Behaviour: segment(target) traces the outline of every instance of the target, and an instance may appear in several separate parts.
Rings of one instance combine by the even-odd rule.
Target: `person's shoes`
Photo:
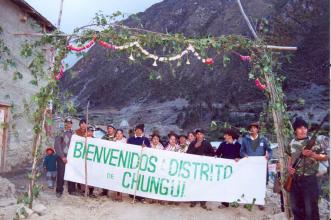
[[[142,200],[138,200],[143,204],[147,204],[146,200],[144,199],[140,199]]]
[[[226,208],[226,206],[225,206],[222,204],[217,207],[220,209]]]
[[[87,195],[91,198],[96,198],[96,195],[92,194]]]
[[[54,187],[52,186],[48,186],[49,189],[54,189]]]
[[[62,196],[62,193],[56,193],[56,197],[59,198]]]
[[[192,208],[196,206],[196,203],[191,203],[190,206]]]
[[[207,204],[202,204],[200,205],[201,207],[202,208],[207,210],[208,209],[206,205]]]
[[[265,209],[265,207],[261,205],[258,205],[258,207],[260,211],[264,211]]]
[[[108,192],[103,191],[98,195],[101,196],[108,196]]]
[[[79,196],[79,193],[75,192],[68,192],[69,195],[75,196]]]

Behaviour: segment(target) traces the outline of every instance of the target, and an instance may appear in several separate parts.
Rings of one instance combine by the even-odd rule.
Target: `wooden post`
[[[240,0],[237,0],[237,3],[239,7],[240,11],[246,22],[246,23],[248,26],[251,32],[256,40],[259,39],[255,31],[255,30],[251,24],[251,23],[248,18],[246,14],[247,13],[245,13]]]
[[[63,8],[63,4],[64,0],[60,0],[61,2],[60,3],[60,7],[58,19],[57,26],[58,31],[59,31],[61,22]]]
[[[288,142],[286,135],[284,132],[285,127],[284,125],[284,121],[283,114],[280,110],[276,110],[276,109],[272,107],[272,112],[274,125],[276,133],[277,140],[279,152],[279,159],[281,166],[281,183],[286,179],[286,175],[285,177],[287,166],[287,157],[285,152],[286,146]],[[264,75],[267,84],[267,88],[269,92],[270,97],[270,101],[269,99],[271,105],[275,105],[277,102],[277,95],[276,90],[274,84],[270,82],[275,80],[270,80],[270,78],[274,78],[274,76],[269,73],[265,73]],[[287,218],[290,219],[291,215],[290,201],[289,192],[285,191],[283,187],[281,187],[284,199],[284,207]]]
[[[38,155],[38,150],[40,146],[41,142],[41,137],[42,129],[44,128],[46,115],[47,110],[46,106],[44,106],[42,115],[41,116],[41,123],[39,123],[40,129],[35,135],[32,151],[33,159],[31,174],[28,190],[29,203],[29,207],[31,210],[33,203],[33,189],[35,184],[37,171]]]
[[[279,110],[272,107],[272,112],[275,130],[276,132],[277,141],[280,152],[281,176],[282,183],[285,179],[285,175],[287,166],[287,158],[285,152],[285,147],[287,142],[286,135],[284,132],[284,120],[283,113]],[[267,84],[267,88],[269,92],[269,101],[272,106],[275,106],[278,98],[279,98],[274,85],[272,82],[274,82],[274,75],[270,72],[264,73],[265,80]],[[291,215],[290,205],[289,200],[289,193],[282,188],[282,192],[284,197],[284,207],[286,214],[287,218],[290,219]],[[240,0],[237,0],[237,3],[244,18],[255,39],[258,40],[259,38],[256,33],[244,11],[242,6]],[[275,49],[274,47],[269,49]]]
[[[135,182],[136,184],[134,193],[133,197],[132,204],[135,204],[136,193],[138,188],[138,183],[140,172],[140,167],[142,158],[142,154],[144,146],[145,146],[144,141],[143,142],[142,147],[140,152],[140,156],[138,164],[138,169],[136,173],[136,177]]]
[[[85,182],[85,197],[89,196],[88,195],[88,189],[89,191],[88,187],[87,178],[88,180],[87,175],[88,175],[87,168],[87,153],[86,153],[85,153],[84,162],[84,166]],[[87,124],[85,132],[85,146],[84,148],[85,152],[88,152],[87,151],[87,128],[88,130],[89,120],[88,116],[89,114],[89,107],[90,101],[88,100],[86,112],[86,124]]]
[[[37,123],[40,127],[40,129],[36,132],[34,136],[34,140],[32,148],[32,152],[33,160],[32,166],[31,175],[28,187],[29,207],[31,209],[33,204],[34,194],[33,196],[33,191],[35,184],[37,172],[38,154],[38,150],[41,144],[41,139],[42,139],[41,135],[43,130],[45,126],[47,110],[47,104],[46,102],[45,106],[39,106],[40,110],[42,110],[42,112],[38,119]],[[60,27],[60,23],[62,14],[63,0],[61,0],[60,12],[59,15],[58,24],[58,28]],[[51,91],[52,95],[53,91]]]

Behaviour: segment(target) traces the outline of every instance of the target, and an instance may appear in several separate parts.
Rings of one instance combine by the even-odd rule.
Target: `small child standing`
[[[46,171],[46,176],[48,187],[48,188],[53,189],[54,189],[57,173],[57,160],[58,156],[55,153],[53,148],[52,147],[48,147],[46,150],[46,155],[44,159],[43,166]]]

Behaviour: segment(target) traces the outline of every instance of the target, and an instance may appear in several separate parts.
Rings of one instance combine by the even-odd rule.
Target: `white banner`
[[[84,150],[85,140],[84,138],[74,135],[71,140],[65,172],[65,180],[85,184],[85,154],[87,158],[87,177],[88,185],[120,192],[131,194],[148,198],[171,201],[210,201],[248,203],[253,203],[263,205],[266,191],[266,172],[267,162],[264,157],[254,157],[244,158],[237,162],[232,160],[187,154],[154,149],[128,144],[103,140],[94,138],[88,138],[87,143],[87,150]],[[140,168],[138,172],[138,165],[140,161]]]

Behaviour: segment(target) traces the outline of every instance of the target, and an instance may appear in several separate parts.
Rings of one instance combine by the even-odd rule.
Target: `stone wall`
[[[11,171],[18,167],[22,164],[28,162],[31,155],[31,151],[33,135],[33,126],[31,121],[29,121],[25,114],[19,114],[23,112],[24,100],[29,100],[31,95],[35,94],[38,90],[38,87],[29,83],[33,79],[28,67],[32,59],[33,58],[24,58],[20,56],[21,46],[24,42],[31,42],[40,38],[33,36],[13,35],[13,33],[22,32],[41,32],[42,29],[36,20],[28,16],[26,21],[21,20],[24,13],[17,5],[8,0],[0,0],[0,26],[3,32],[0,36],[6,46],[9,48],[10,52],[9,58],[15,62],[16,66],[10,67],[6,70],[1,65],[0,70],[0,102],[8,103],[12,105],[10,114],[9,133],[7,148],[6,162],[5,171]],[[46,47],[42,49],[45,52],[46,60],[45,68],[49,67],[50,55]],[[20,72],[24,78],[20,79],[14,81],[13,76],[16,71]]]

